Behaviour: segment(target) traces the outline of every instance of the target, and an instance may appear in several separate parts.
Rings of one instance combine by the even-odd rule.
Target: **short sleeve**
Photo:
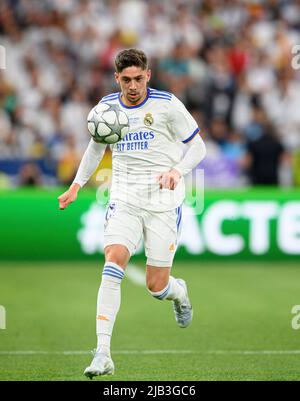
[[[200,131],[197,123],[190,113],[188,111],[182,102],[173,95],[170,104],[169,116],[168,123],[169,128],[172,134],[184,143],[186,143],[193,139]]]

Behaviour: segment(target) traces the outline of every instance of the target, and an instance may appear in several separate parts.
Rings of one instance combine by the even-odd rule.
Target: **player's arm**
[[[195,167],[199,164],[206,154],[206,147],[200,135],[200,131],[197,123],[193,117],[188,111],[180,100],[173,95],[171,100],[168,115],[168,126],[171,133],[179,140],[187,146],[187,151],[182,160],[169,171],[160,174],[158,178],[160,186],[160,188],[166,188],[171,190],[175,189],[182,176],[186,175]]]
[[[205,144],[200,135],[195,135],[193,139],[185,144],[188,148],[182,160],[169,171],[160,174],[158,178],[159,180],[160,188],[166,188],[174,191],[182,176],[186,175],[200,163],[204,158],[206,154],[206,148]]]
[[[98,143],[91,139],[87,148],[83,156],[81,161],[75,178],[73,182],[68,190],[58,197],[59,207],[61,210],[65,209],[68,205],[76,200],[78,191],[82,188],[89,179],[93,173],[96,169],[104,154],[107,145]]]

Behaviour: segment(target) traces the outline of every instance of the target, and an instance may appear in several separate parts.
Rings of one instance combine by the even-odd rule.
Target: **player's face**
[[[144,70],[139,67],[132,66],[126,68],[119,73],[115,73],[115,77],[118,84],[120,85],[122,93],[122,99],[125,105],[136,105],[142,102],[145,98],[147,94],[147,84],[150,80],[151,72],[150,70]]]

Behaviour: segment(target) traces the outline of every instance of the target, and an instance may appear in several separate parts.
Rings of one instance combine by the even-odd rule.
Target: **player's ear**
[[[119,75],[116,71],[114,74],[116,82],[119,84]]]
[[[151,70],[149,69],[148,68],[146,77],[147,79],[147,84],[150,80],[151,76]]]

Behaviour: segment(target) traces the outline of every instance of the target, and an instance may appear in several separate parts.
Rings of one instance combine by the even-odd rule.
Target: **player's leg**
[[[119,244],[114,244],[105,247],[105,262],[102,274],[101,284],[98,291],[97,304],[96,330],[97,338],[97,346],[92,363],[85,371],[85,375],[91,378],[97,375],[114,374],[114,364],[111,357],[110,344],[115,320],[119,310],[121,302],[121,282],[124,276],[124,271],[130,258],[130,253],[126,246]]]
[[[105,262],[102,274],[101,284],[98,291],[97,304],[96,324],[97,342],[97,351],[104,353],[110,356],[110,346],[112,333],[115,320],[121,304],[121,283],[124,276],[124,271],[130,259],[130,254],[128,249],[126,246],[118,244],[115,244],[105,247]]]
[[[181,215],[181,208],[177,208],[176,210],[163,213],[148,213],[145,223],[144,240],[145,238],[145,249],[147,258],[146,281],[147,287],[151,295],[157,299],[162,300],[169,300],[173,301],[175,316],[177,322],[180,327],[187,327],[192,321],[193,312],[191,304],[189,300],[186,284],[184,280],[176,278],[170,275],[171,268],[176,249],[180,231]]]
[[[159,267],[147,265],[146,272],[146,283],[148,291],[157,299],[162,300],[166,299],[167,300],[177,301],[181,303],[185,300],[185,292],[183,287],[177,279],[170,275],[171,267]]]
[[[173,307],[177,323],[181,328],[185,328],[192,322],[193,312],[190,300],[188,295],[186,282],[182,279],[170,276],[170,272],[171,268],[165,267],[159,267],[147,265],[146,278],[147,287],[150,294],[155,298],[159,300],[171,300],[173,303]]]
[[[114,370],[114,365],[111,358],[110,347],[111,339],[114,325],[121,303],[121,283],[124,276],[124,271],[129,261],[131,255],[134,253],[142,235],[142,228],[138,215],[128,214],[129,208],[122,204],[117,204],[112,214],[108,214],[105,229],[105,262],[102,274],[101,284],[98,291],[96,321],[97,347],[92,363],[85,371],[85,375],[91,378],[97,375],[112,374]],[[111,209],[109,205],[108,211]]]

